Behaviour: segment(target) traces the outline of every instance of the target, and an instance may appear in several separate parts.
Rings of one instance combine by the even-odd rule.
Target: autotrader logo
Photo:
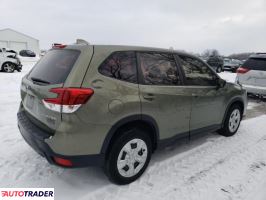
[[[37,200],[35,199],[42,200],[54,200],[54,188],[0,188],[0,200]]]

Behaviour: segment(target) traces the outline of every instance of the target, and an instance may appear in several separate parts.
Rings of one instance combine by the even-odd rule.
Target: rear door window
[[[249,58],[243,65],[243,67],[247,68],[251,70],[255,70],[266,71],[266,58]]]
[[[136,59],[135,52],[131,51],[122,51],[120,52],[116,52],[112,54],[103,62],[99,68],[99,72],[104,75],[108,77],[124,81],[133,83],[137,83],[137,78]]]
[[[168,86],[180,85],[181,83],[180,79],[175,60],[173,54],[162,53],[144,52],[143,53],[139,53],[140,66],[143,77],[144,84],[149,85],[170,85]]]
[[[51,84],[59,84],[64,83],[66,79],[74,65],[80,54],[80,51],[75,50],[59,49],[54,49],[49,51],[48,51],[46,55],[38,62],[30,73],[28,77],[28,79],[35,80],[39,80],[44,83]]]

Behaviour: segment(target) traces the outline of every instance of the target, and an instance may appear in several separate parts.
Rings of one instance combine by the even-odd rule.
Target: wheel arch
[[[129,116],[122,119],[113,125],[107,134],[103,143],[101,150],[101,154],[107,154],[113,143],[118,136],[119,138],[120,132],[121,130],[130,128],[131,127],[139,127],[147,131],[152,140],[153,150],[154,151],[157,147],[158,142],[159,138],[159,133],[158,126],[156,122],[152,117],[145,115],[132,115],[134,116]]]
[[[223,118],[222,126],[224,126],[224,123],[229,110],[233,105],[237,104],[241,106],[241,111],[243,115],[244,110],[244,106],[245,106],[243,99],[239,98],[241,97],[237,97],[233,99],[229,102],[229,103],[227,107],[224,115]]]

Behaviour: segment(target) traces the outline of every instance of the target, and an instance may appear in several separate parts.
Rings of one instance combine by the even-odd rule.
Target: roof
[[[39,41],[39,40],[35,38],[25,34],[17,31],[10,28],[4,28],[6,29],[1,29],[0,31],[6,31],[7,30],[12,31],[25,36],[35,40]]]
[[[173,50],[171,49],[160,48],[152,47],[137,46],[125,45],[98,45],[93,44],[96,48],[99,47],[97,48],[102,48],[118,50],[128,50],[145,51],[156,51],[169,52],[173,52]]]
[[[102,49],[102,50],[111,52],[118,51],[143,51],[158,52],[173,53],[177,53],[181,55],[187,55],[192,57],[196,57],[194,55],[187,53],[183,51],[181,51],[170,49],[163,48],[149,47],[138,46],[126,45],[104,45],[92,44],[88,44],[95,47],[94,48],[98,49]],[[86,45],[82,45],[74,43],[74,44],[67,45],[67,48],[75,48],[79,49],[81,46],[86,47]]]
[[[164,48],[150,47],[139,46],[127,45],[109,45],[95,44],[91,44],[85,40],[83,39],[77,39],[76,43],[71,44],[67,44],[67,48],[73,48],[77,49],[81,47],[82,45],[83,47],[90,46],[94,46],[94,48],[105,49],[103,50],[112,51],[148,51],[161,52],[176,53],[185,55],[189,55],[194,56],[190,54],[183,51],[174,50],[171,46],[169,49]]]

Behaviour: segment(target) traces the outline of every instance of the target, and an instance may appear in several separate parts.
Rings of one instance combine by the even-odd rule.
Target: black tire
[[[142,129],[136,128],[132,128],[132,129],[121,131],[118,133],[122,136],[120,136],[116,139],[112,145],[110,152],[108,155],[105,165],[105,172],[109,179],[113,182],[120,185],[128,184],[134,181],[140,177],[144,172],[148,165],[151,157],[152,149],[152,145],[150,136],[144,131]],[[147,155],[145,163],[140,170],[140,171],[133,176],[129,177],[126,177],[120,174],[117,164],[119,157],[120,152],[127,143],[133,140],[134,139],[139,139],[143,141],[146,145],[147,147]],[[135,168],[135,164],[137,164],[137,161],[135,160],[133,165]],[[141,147],[141,152],[137,152],[139,153],[143,153],[143,151]],[[126,164],[127,165],[123,168],[123,171],[126,166],[130,166]],[[133,149],[132,146],[133,142],[130,147]],[[123,152],[123,154],[128,154],[125,152]],[[124,155],[124,160],[126,160],[126,158]],[[136,166],[135,170],[138,167]]]
[[[229,109],[227,113],[226,117],[224,121],[223,127],[219,130],[218,131],[219,134],[227,137],[233,136],[237,131],[240,125],[242,118],[242,109],[240,105],[238,104],[233,104]],[[230,124],[230,118],[232,114],[235,110],[238,110],[240,114],[240,119],[239,123],[235,126],[233,130],[229,128]]]
[[[2,71],[8,73],[13,73],[15,70],[15,65],[13,63],[7,62],[8,63],[4,63],[2,66]]]
[[[222,71],[222,67],[218,66],[220,67],[217,67],[216,71],[217,73],[221,73]]]

